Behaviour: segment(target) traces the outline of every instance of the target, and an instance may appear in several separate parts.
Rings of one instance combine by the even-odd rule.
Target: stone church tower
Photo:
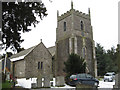
[[[85,59],[87,67],[86,68],[86,73],[89,73],[94,76],[97,76],[96,57],[95,59],[95,48],[94,44],[92,28],[91,23],[90,13],[90,9],[88,10],[88,14],[83,13],[78,11],[73,8],[73,2],[71,2],[71,9],[65,13],[60,16],[59,17],[59,12],[57,12],[57,21],[56,38],[56,67],[55,65],[56,70],[55,72],[56,76],[65,76],[64,67],[64,63],[68,58],[69,54],[73,53],[77,54]]]

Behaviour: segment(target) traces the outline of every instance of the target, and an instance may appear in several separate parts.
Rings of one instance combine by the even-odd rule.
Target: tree
[[[99,44],[97,44],[96,47],[96,54],[97,64],[98,74],[99,76],[103,76],[106,72],[116,72],[117,74],[118,70],[117,62],[118,64],[117,59],[117,55],[118,57],[117,53],[119,53],[116,51],[118,50],[113,47],[111,47],[111,49],[105,51],[105,49]]]
[[[109,72],[114,71],[114,63],[112,59],[111,59],[109,54],[107,52],[105,55],[105,62],[106,60],[105,68],[105,72]]]
[[[115,56],[116,54],[116,61],[117,70],[118,74],[120,71],[120,44],[117,45]]]
[[[81,73],[85,73],[86,65],[86,64],[83,58],[82,59],[79,55],[72,53],[71,55],[70,53],[68,60],[64,63],[65,65],[65,72],[66,72],[68,76],[72,74]]]
[[[96,55],[97,63],[98,75],[102,75],[101,76],[105,74],[106,70],[105,72],[106,66],[106,62],[105,55],[105,51],[103,47],[99,44],[97,42],[96,48],[95,46],[96,50],[95,48],[96,52]]]
[[[106,71],[112,71],[117,72],[118,71],[117,62],[117,58],[116,53],[117,55],[116,49],[113,47],[112,46],[110,50],[107,50],[107,54],[106,52],[108,58],[110,59],[106,59],[107,64],[106,62],[107,65],[106,66]]]
[[[31,28],[30,30],[29,26],[34,25],[34,27],[40,22],[35,18],[39,16],[41,21],[45,15],[46,17],[47,13],[45,12],[47,12],[46,8],[42,2],[42,1],[39,2],[2,2],[2,30],[3,34],[2,37],[2,41],[5,47],[5,49],[8,49],[9,47],[13,50],[17,50],[18,53],[21,49],[21,48],[20,44],[24,41],[21,37],[21,33],[23,32],[23,33],[31,31]]]
[[[7,57],[10,57],[14,54],[10,52],[5,52],[7,53],[5,54],[4,55],[3,53],[2,58],[5,58],[5,56],[7,54]]]

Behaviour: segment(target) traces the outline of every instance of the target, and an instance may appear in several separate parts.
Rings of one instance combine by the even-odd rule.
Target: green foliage
[[[97,63],[98,75],[104,75],[105,71],[105,65],[106,67],[105,63],[106,65],[105,55],[105,51],[101,45],[99,44],[97,44],[96,49],[96,55]]]
[[[113,47],[110,48],[112,49],[105,51],[105,49],[99,44],[97,44],[96,49],[96,54],[97,64],[98,74],[99,76],[103,76],[106,72],[116,72],[117,73],[118,72],[117,59],[117,49],[116,49]]]
[[[117,47],[116,52],[117,50],[116,54],[116,58],[117,56],[116,60],[118,68],[118,72],[120,72],[120,45],[118,43]]]
[[[17,2],[19,3],[11,2],[2,2],[2,30],[3,34],[2,37],[2,41],[5,47],[5,49],[9,48],[9,47],[13,50],[17,50],[18,53],[21,49],[21,48],[20,44],[25,40],[21,39],[21,33],[28,32],[32,30],[29,27],[29,26],[34,25],[34,28],[39,22],[36,18],[36,16],[40,17],[41,21],[43,18],[43,17],[47,15],[46,10],[47,12],[46,8],[42,2],[42,1],[39,2]]]
[[[71,56],[70,54],[68,60],[64,63],[65,65],[65,70],[68,76],[72,74],[80,73],[84,73],[85,72],[86,64],[83,58],[82,58],[76,54],[72,53]]]
[[[6,89],[4,90],[8,89],[9,90],[11,88],[12,84],[12,83],[8,81],[4,81],[6,82],[2,83],[2,90],[3,90]]]
[[[13,54],[11,52],[7,52],[7,57],[11,57]],[[6,58],[5,57],[6,54],[3,54],[2,57],[2,58]]]
[[[112,48],[109,50],[107,50],[107,55],[106,56],[110,58],[106,59],[107,63],[106,64],[106,71],[112,71],[117,72],[118,71],[117,60],[117,52],[114,47],[110,47]]]

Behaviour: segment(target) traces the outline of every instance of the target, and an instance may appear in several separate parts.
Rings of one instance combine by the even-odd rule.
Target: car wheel
[[[81,81],[77,81],[76,84],[77,86],[77,84],[81,84]]]
[[[96,83],[95,81],[94,86],[96,86],[97,88],[98,84],[97,81]]]
[[[79,80],[78,84],[82,84]]]
[[[107,80],[104,80],[104,82],[107,82]]]
[[[104,80],[104,82],[109,82],[109,80]]]

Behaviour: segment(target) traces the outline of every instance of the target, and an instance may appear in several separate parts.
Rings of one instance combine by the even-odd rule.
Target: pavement
[[[105,82],[102,80],[103,81],[99,81],[99,85],[98,90],[112,90],[113,89],[113,85],[115,85],[115,81],[111,82]]]
[[[102,80],[103,81],[99,81],[99,85],[98,90],[112,90],[113,88],[114,83],[115,85],[115,81],[113,82],[105,82]],[[63,86],[65,87],[54,87],[48,88],[34,89],[28,89],[31,90],[75,90],[75,87],[72,87],[68,85]],[[27,83],[31,81],[29,80],[26,84],[26,86],[25,83],[25,82],[23,79],[22,82],[19,83],[20,84],[24,86],[24,84],[25,86],[30,87],[31,86]],[[24,82],[23,84],[23,80]],[[29,85],[27,85],[27,84],[28,84]],[[96,89],[95,88],[95,90],[96,90]]]
[[[114,83],[115,85],[115,81],[113,82],[109,82],[99,81],[99,86],[97,90],[112,90],[113,88]],[[75,87],[70,87],[72,86],[65,85],[65,87],[56,87],[48,88],[34,89],[30,89],[33,90],[75,90]],[[92,89],[95,90],[97,89]],[[81,90],[82,90],[82,89],[81,88]],[[86,89],[85,88],[85,90],[86,90]],[[88,88],[88,90],[89,90],[89,89]]]

